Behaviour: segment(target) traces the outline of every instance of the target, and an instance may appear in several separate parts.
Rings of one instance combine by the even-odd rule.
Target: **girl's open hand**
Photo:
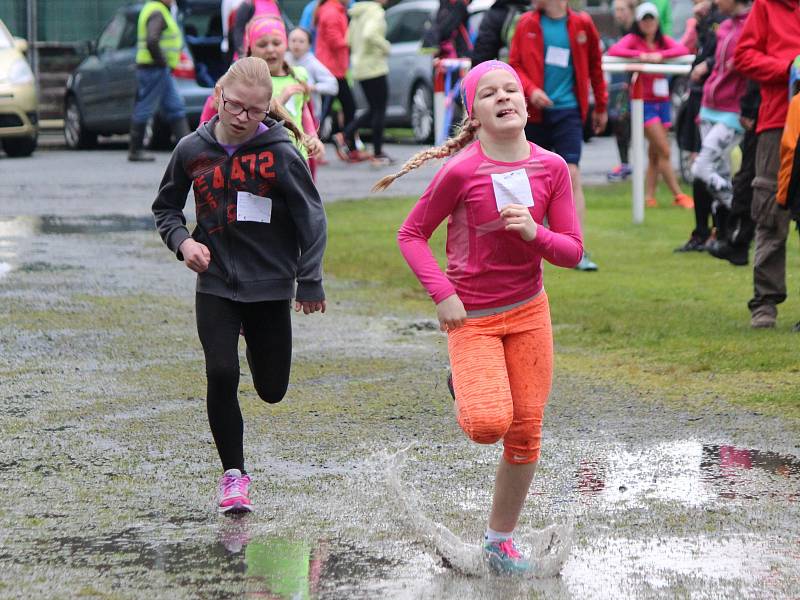
[[[437,315],[440,325],[440,330],[444,332],[451,331],[463,326],[466,321],[466,311],[462,302],[456,293],[439,302],[436,306]]]
[[[296,300],[294,309],[297,313],[301,311],[306,315],[318,312],[325,313],[326,309],[326,300],[318,301],[308,301]]]
[[[500,215],[504,222],[506,231],[514,231],[518,232],[521,238],[526,241],[531,241],[535,239],[537,233],[538,225],[533,219],[528,208],[520,204],[508,204],[501,209]]]
[[[208,269],[211,259],[210,252],[207,246],[196,241],[192,238],[188,238],[180,244],[179,250],[184,258],[184,262],[188,268],[197,273],[202,273]]]

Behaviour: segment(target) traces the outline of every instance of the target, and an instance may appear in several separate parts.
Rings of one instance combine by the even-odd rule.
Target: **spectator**
[[[613,129],[620,158],[620,164],[607,173],[607,180],[612,181],[623,181],[632,174],[629,164],[629,149],[631,138],[631,127],[629,105],[629,96],[630,76],[626,74],[612,74],[612,87],[615,83],[624,87],[624,92],[617,94],[615,104],[611,109],[612,116],[616,117],[613,121],[614,125]],[[614,16],[615,22],[619,29],[621,37],[631,32],[635,21],[636,0],[614,0]]]
[[[793,60],[800,52],[800,14],[796,0],[755,0],[735,53],[735,68],[743,74],[761,84],[761,102],[757,124],[756,176],[753,182],[754,189],[751,214],[756,224],[754,266],[754,294],[748,304],[751,314],[751,328],[770,328],[776,325],[778,305],[786,299],[785,267],[787,238],[790,220],[789,212],[781,209],[775,200],[781,135],[787,116],[789,72]]]
[[[354,119],[355,105],[351,89],[346,78],[350,60],[347,38],[348,34],[348,21],[346,9],[349,0],[319,0],[312,21],[317,30],[316,47],[316,56],[329,70],[337,80],[338,86],[337,97],[342,107],[343,119],[342,128],[346,128]],[[349,153],[347,146],[335,137],[337,155],[344,161],[351,162],[364,160],[368,157],[359,151],[354,154]],[[327,95],[323,104],[319,120],[323,123],[330,112],[333,98]],[[338,129],[338,121],[334,119],[334,131]]]
[[[289,66],[302,66],[308,74],[308,84],[312,97],[312,104],[315,117],[321,114],[321,95],[334,96],[338,93],[338,84],[336,79],[333,75],[316,57],[310,49],[311,43],[311,34],[306,30],[299,27],[291,31],[288,40],[290,52],[285,56]]]
[[[368,109],[346,127],[343,134],[337,134],[340,138],[337,146],[344,142],[348,149],[348,157],[358,153],[355,142],[355,135],[360,127],[370,127],[374,152],[371,161],[374,166],[389,166],[395,161],[383,152],[383,135],[388,95],[388,57],[390,45],[386,38],[386,21],[383,7],[387,0],[363,0],[356,3],[349,11],[351,18],[349,33],[349,45],[351,49],[352,76],[359,84],[368,103]]]
[[[472,41],[467,26],[469,15],[468,10],[469,0],[440,0],[440,4],[432,26],[424,35],[422,43],[423,48],[433,50],[437,58],[469,57],[473,49]]]
[[[730,152],[741,140],[744,129],[740,122],[739,106],[747,84],[743,76],[732,68],[734,50],[750,8],[750,0],[715,0],[720,13],[728,17],[722,22],[717,31],[716,50],[712,70],[705,83],[699,116],[702,141],[701,150],[692,166],[692,175],[704,183],[712,199],[711,207],[717,226],[717,238],[724,238],[727,216],[731,208],[733,195],[731,177]],[[702,227],[703,223],[698,223],[695,232]]]
[[[170,11],[173,0],[151,0],[145,3],[138,16],[136,66],[137,92],[131,122],[128,160],[132,162],[149,162],[154,160],[154,156],[143,153],[144,132],[148,122],[158,109],[166,118],[176,141],[190,133],[183,100],[177,90],[171,72],[178,64],[183,43],[182,34]]]
[[[682,192],[672,167],[670,153],[670,143],[666,133],[671,124],[671,107],[669,99],[669,84],[664,76],[645,73],[640,74],[643,87],[645,135],[649,143],[648,152],[649,159],[645,182],[647,207],[657,207],[655,192],[658,175],[662,176],[674,197],[673,205],[689,209],[693,208],[692,198]],[[648,1],[637,7],[633,32],[625,36],[608,50],[608,55],[635,58],[643,62],[658,63],[665,59],[688,54],[687,49],[661,31],[656,6]]]
[[[510,47],[512,38],[520,17],[524,13],[532,9],[530,0],[496,0],[482,18],[471,56],[473,66],[486,61],[500,58],[501,49]]]
[[[527,13],[520,18],[512,42],[509,62],[520,76],[528,103],[529,117],[525,130],[527,139],[544,148],[558,153],[568,164],[576,207],[582,231],[585,213],[585,201],[580,179],[579,165],[582,147],[584,122],[588,116],[590,80],[595,101],[591,124],[595,132],[603,131],[607,123],[607,92],[601,64],[602,59],[599,34],[588,14],[570,9],[566,0],[541,0],[538,9]],[[585,253],[575,268],[585,271],[595,271],[598,267]]]

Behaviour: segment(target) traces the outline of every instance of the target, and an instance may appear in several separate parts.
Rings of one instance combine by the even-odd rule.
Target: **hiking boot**
[[[578,264],[574,267],[576,270],[589,272],[598,271],[598,265],[591,260],[588,253],[584,252]]]
[[[776,316],[768,313],[761,312],[759,313],[754,313],[751,317],[751,323],[750,321],[751,328],[758,329],[774,328],[776,325]]]
[[[511,538],[503,541],[493,542],[485,541],[483,547],[482,551],[484,558],[488,563],[491,569],[498,573],[505,574],[523,574],[531,569],[529,561],[522,557]]]
[[[706,240],[699,237],[692,235],[686,243],[679,247],[674,249],[673,251],[682,253],[685,252],[701,252],[706,251]]]
[[[632,171],[628,164],[624,163],[621,163],[606,174],[607,180],[611,182],[616,181],[623,181],[627,179],[632,173]]]
[[[251,481],[249,475],[242,475],[241,471],[237,469],[228,469],[220,479],[218,486],[218,511],[222,514],[229,514],[246,513],[252,511],[252,506],[248,495],[249,491],[249,485]]]
[[[687,209],[694,209],[694,204],[693,200],[690,196],[681,193],[676,195],[673,201],[672,205]]]
[[[748,264],[748,247],[734,247],[724,240],[717,240],[712,243],[707,245],[707,249],[709,253],[716,258],[727,260],[732,264],[738,266],[743,266]]]

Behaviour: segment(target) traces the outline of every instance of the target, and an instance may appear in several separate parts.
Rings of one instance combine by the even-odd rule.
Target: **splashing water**
[[[415,444],[411,445],[394,453],[381,453],[380,457],[374,457],[384,470],[385,481],[400,509],[398,514],[404,518],[423,542],[431,546],[453,569],[470,576],[486,576],[489,571],[480,545],[465,542],[444,525],[427,517],[420,508],[419,493],[400,477],[409,451]],[[569,555],[573,537],[573,526],[553,524],[541,530],[525,529],[517,530],[516,540],[523,546],[531,549],[530,557],[531,571],[524,576],[529,579],[550,578],[558,576]]]

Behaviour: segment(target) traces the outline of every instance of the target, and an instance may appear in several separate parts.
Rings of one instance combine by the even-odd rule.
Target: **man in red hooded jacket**
[[[767,328],[776,326],[777,305],[786,299],[785,267],[786,263],[786,244],[791,216],[776,203],[777,177],[780,160],[780,141],[787,114],[789,73],[793,60],[800,52],[800,2],[796,0],[756,0],[745,24],[734,55],[735,68],[745,76],[761,84],[761,104],[758,115],[755,177],[753,183],[752,217],[756,224],[754,268],[754,297],[747,303],[751,313],[751,326],[755,328]]]

